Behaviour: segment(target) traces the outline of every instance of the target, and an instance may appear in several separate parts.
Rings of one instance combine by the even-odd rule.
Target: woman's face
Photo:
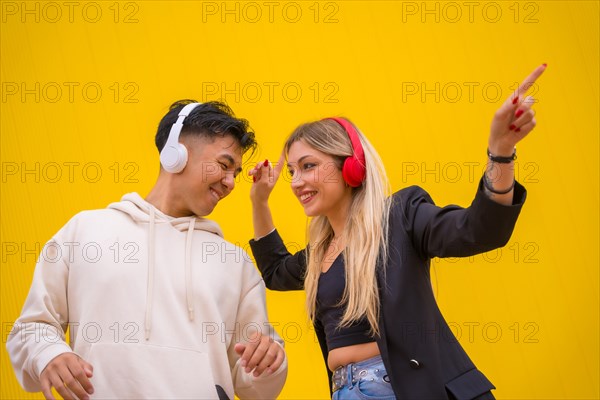
[[[291,188],[302,205],[307,216],[326,216],[330,219],[340,213],[347,212],[351,199],[351,188],[345,184],[341,171],[333,157],[312,147],[301,140],[293,143],[288,151],[288,168],[291,178]]]

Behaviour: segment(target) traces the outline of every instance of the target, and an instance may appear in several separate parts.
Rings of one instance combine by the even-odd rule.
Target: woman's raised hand
[[[510,156],[513,152],[514,146],[528,134],[536,126],[535,113],[532,107],[535,101],[531,96],[523,97],[527,91],[543,73],[546,68],[546,63],[535,69],[521,84],[517,89],[501,106],[496,112],[492,121],[488,146],[491,153],[496,156]]]
[[[285,154],[283,151],[277,163],[274,167],[268,160],[268,159],[263,162],[258,163],[248,174],[253,177],[254,182],[251,188],[250,196],[253,203],[256,204],[266,204],[271,193],[281,173],[285,160]]]

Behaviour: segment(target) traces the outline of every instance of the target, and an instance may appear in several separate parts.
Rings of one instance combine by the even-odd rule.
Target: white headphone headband
[[[177,121],[172,125],[166,142],[160,154],[160,160],[163,167],[167,172],[174,173],[179,173],[184,169],[187,162],[187,150],[183,144],[179,143],[179,138],[183,125],[184,120],[191,112],[194,109],[202,103],[191,103],[184,106],[182,110],[179,112]]]
[[[166,144],[170,144],[173,145],[179,142],[179,137],[183,126],[183,122],[190,113],[194,109],[203,103],[190,103],[183,107],[183,109],[179,112],[177,121],[172,125]]]

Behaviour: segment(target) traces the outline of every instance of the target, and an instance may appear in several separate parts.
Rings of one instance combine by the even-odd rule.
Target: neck
[[[343,218],[337,219],[328,218],[330,225],[331,225],[334,232],[334,237],[337,238],[341,237],[343,234],[345,226],[345,217]]]
[[[163,213],[172,217],[182,217],[194,214],[186,208],[183,200],[180,196],[176,195],[172,187],[172,180],[170,174],[166,174],[161,172],[154,186],[146,197],[145,200]]]
[[[328,220],[334,232],[334,237],[338,238],[343,236],[352,198],[351,196],[347,196],[337,206],[335,211],[327,215]]]

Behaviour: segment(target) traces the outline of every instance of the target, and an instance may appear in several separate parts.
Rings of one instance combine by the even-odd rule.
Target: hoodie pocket
[[[109,398],[132,399],[218,399],[208,354],[196,351],[162,346],[142,344],[98,343],[92,345],[87,356],[87,361],[91,363],[94,369],[91,381],[94,387],[94,393],[93,397],[103,399]]]

